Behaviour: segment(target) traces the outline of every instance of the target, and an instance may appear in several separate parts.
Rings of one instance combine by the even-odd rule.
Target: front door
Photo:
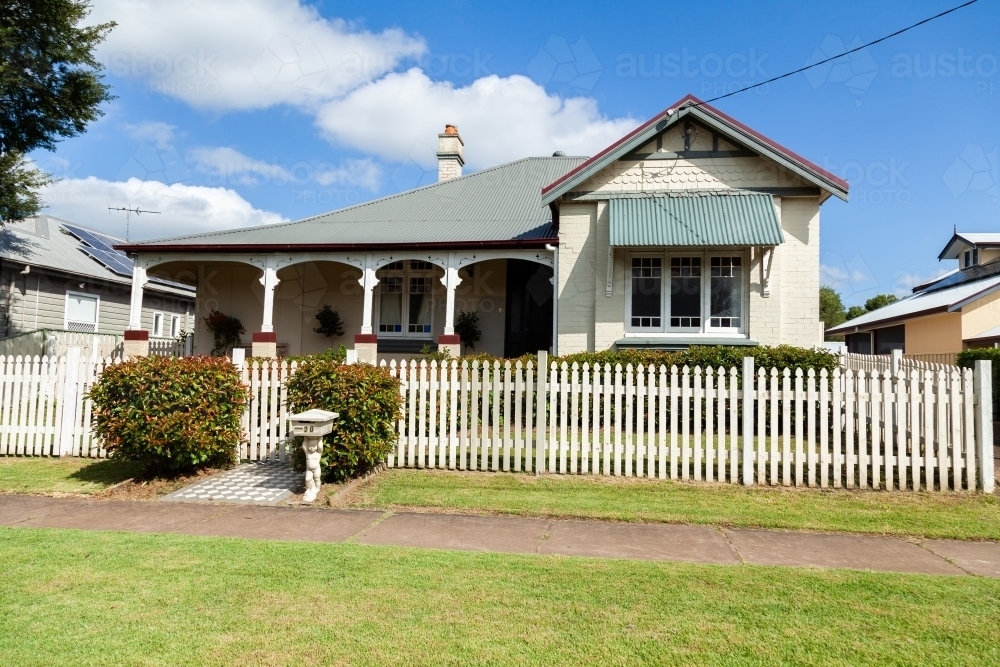
[[[553,300],[552,269],[534,262],[510,259],[507,264],[505,333],[504,356],[510,358],[551,348],[552,340]]]

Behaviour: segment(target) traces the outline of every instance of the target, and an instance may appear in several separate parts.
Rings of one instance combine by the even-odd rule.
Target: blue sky
[[[86,134],[31,157],[62,180],[45,193],[52,214],[124,236],[126,219],[106,206],[138,206],[162,212],[131,219],[129,237],[138,239],[296,219],[431,182],[437,134],[446,122],[457,124],[466,143],[467,172],[529,155],[591,154],[689,92],[705,99],[756,82],[865,42],[948,8],[957,2],[727,3],[471,3],[302,3],[295,0],[212,0],[159,2],[95,1],[93,19],[120,23],[99,53],[117,98]],[[951,266],[935,260],[953,230],[1000,232],[997,162],[1000,128],[1000,8],[996,0],[981,2],[836,63],[717,102],[717,107],[851,182],[851,203],[829,200],[822,208],[821,257],[824,278],[853,305],[878,292],[898,292]]]

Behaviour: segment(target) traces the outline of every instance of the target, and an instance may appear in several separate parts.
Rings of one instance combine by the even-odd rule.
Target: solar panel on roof
[[[131,277],[133,270],[133,261],[123,254],[113,250],[109,251],[81,245],[80,249],[104,266],[110,270],[118,274]]]
[[[111,252],[115,252],[113,246],[117,241],[109,237],[78,227],[71,225],[63,225],[65,229],[82,241],[94,248]]]

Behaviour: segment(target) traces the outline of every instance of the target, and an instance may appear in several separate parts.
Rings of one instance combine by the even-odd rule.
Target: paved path
[[[507,517],[411,513],[386,514],[378,511],[307,508],[69,499],[7,494],[0,496],[0,525],[22,527],[46,527],[167,533],[303,541],[338,542],[350,539],[356,543],[460,550],[726,564],[742,563],[953,575],[973,574],[1000,578],[1000,543],[927,540],[912,541],[887,537],[739,529],[660,524],[636,524]]]
[[[195,502],[218,501],[239,504],[274,505],[289,497],[303,486],[303,473],[296,473],[288,464],[268,461],[258,461],[239,465],[233,469],[210,476],[165,496],[161,500],[171,502]]]

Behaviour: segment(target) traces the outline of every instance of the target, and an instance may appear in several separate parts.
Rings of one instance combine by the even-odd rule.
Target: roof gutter
[[[546,245],[558,244],[558,238],[540,238],[536,239],[512,240],[425,242],[401,243],[339,243],[287,244],[124,244],[113,247],[127,253],[152,252],[273,252],[295,251],[310,252],[333,251],[360,251],[389,250],[399,251],[417,249],[456,250],[479,249],[545,249]]]

